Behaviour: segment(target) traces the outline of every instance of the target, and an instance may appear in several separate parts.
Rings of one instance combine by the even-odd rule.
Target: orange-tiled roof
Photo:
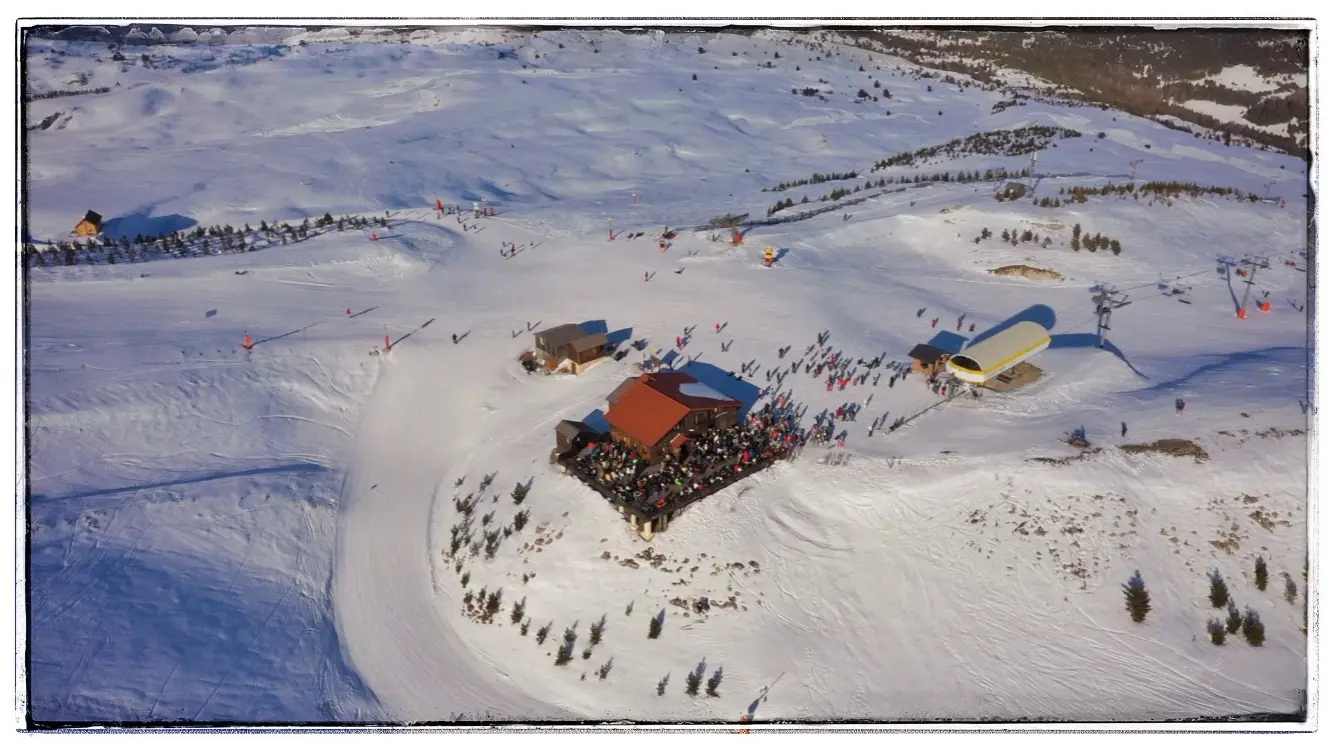
[[[605,415],[608,423],[646,446],[654,446],[660,441],[689,414],[690,409],[648,386],[647,374],[630,385]]]

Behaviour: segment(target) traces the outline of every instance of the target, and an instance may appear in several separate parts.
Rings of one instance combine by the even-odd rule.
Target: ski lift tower
[[[1111,318],[1113,311],[1132,303],[1125,294],[1116,290],[1114,286],[1100,283],[1092,288],[1094,295],[1093,299],[1097,314],[1098,344],[1099,348],[1105,348],[1105,333],[1111,330]]]

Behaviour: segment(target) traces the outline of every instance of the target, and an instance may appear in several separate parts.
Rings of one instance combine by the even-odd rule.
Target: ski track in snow
[[[1281,574],[1300,571],[1305,543],[1304,437],[1259,437],[1263,429],[1304,427],[1304,318],[1286,307],[1238,322],[1215,258],[1270,247],[1275,258],[1304,245],[1303,173],[1297,159],[1202,141],[1135,117],[1035,103],[987,115],[1000,93],[925,88],[902,61],[874,54],[879,71],[856,72],[861,50],[828,57],[769,38],[710,34],[665,45],[660,36],[475,29],[428,33],[423,44],[349,43],[326,55],[325,31],[258,62],[199,70],[119,68],[76,43],[58,67],[36,45],[28,73],[54,86],[81,65],[122,88],[81,99],[67,130],[31,134],[30,232],[63,237],[71,218],[93,206],[136,234],[183,219],[203,225],[390,213],[390,229],[350,229],[252,253],[110,266],[32,269],[29,331],[32,711],[49,720],[414,721],[462,719],[734,719],[770,684],[759,719],[978,717],[1116,720],[1292,710],[1306,670],[1300,610],[1281,600]],[[726,370],[788,368],[823,329],[844,356],[904,360],[910,347],[943,333],[974,337],[1025,309],[1053,318],[1054,334],[1089,332],[1095,280],[1134,290],[1110,337],[1129,363],[1074,336],[1038,355],[1045,377],[1018,391],[934,407],[897,433],[863,433],[870,419],[915,414],[936,402],[917,377],[831,392],[799,370],[781,383],[814,413],[876,395],[849,430],[845,465],[819,465],[820,448],[708,497],[646,544],[595,494],[547,465],[554,423],[600,410],[639,354],[563,378],[525,375],[514,360],[538,326],[594,320],[666,350],[685,326],[701,326],[681,354]],[[1053,210],[993,200],[993,184],[931,184],[790,224],[754,227],[738,249],[683,230],[664,254],[653,241],[661,226],[692,227],[727,212],[762,218],[770,203],[905,174],[1026,166],[1029,158],[972,156],[865,174],[874,160],[977,132],[1032,125],[1073,126],[1085,134],[1042,152],[1037,195],[1108,181],[1146,180],[1185,180],[1283,196],[1288,206],[1178,197],[1171,206],[1101,196]],[[503,589],[503,610],[489,626],[462,614],[464,590],[447,549],[454,502],[496,472],[477,509],[511,525],[508,487],[533,479],[528,526],[506,538],[493,561],[462,553],[471,591]],[[1240,607],[1255,606],[1269,630],[1264,648],[1206,643],[1206,569],[1221,568]],[[754,67],[775,51],[836,91],[823,103],[756,85],[774,74]],[[1121,419],[1135,442],[1189,437],[1211,453],[1207,463],[1116,450]],[[554,667],[552,642],[577,621],[579,653],[603,613],[609,629],[589,660]],[[1142,569],[1154,604],[1144,625],[1128,622],[1119,585]],[[683,675],[701,661],[724,671],[721,700],[683,696]],[[1072,454],[1058,436],[1083,424],[1103,451],[1063,467],[1029,461]],[[1275,260],[1257,284],[1274,298],[1304,299],[1303,278]],[[892,118],[845,102],[870,75],[893,93]],[[1121,239],[1123,256],[1068,250],[1069,226]],[[972,241],[983,229],[1036,229],[1053,247]],[[988,269],[1021,262],[1059,271],[1061,283],[994,278]],[[509,623],[509,606],[523,597],[534,628],[554,623],[544,647]],[[779,182],[850,168],[859,179],[760,193]],[[497,217],[435,217],[433,201],[466,207],[487,196]],[[1163,298],[1152,282],[1181,274],[1193,284],[1190,307]],[[1246,578],[1256,554],[1269,559],[1272,583],[1263,595]],[[30,119],[69,109],[69,99],[28,102]],[[648,617],[668,612],[662,639],[645,639]],[[204,113],[242,91],[256,106]],[[188,60],[205,50],[165,45],[160,54]],[[772,270],[758,266],[766,246],[785,250]],[[670,602],[711,599],[706,616]],[[650,547],[666,561],[625,565]],[[515,50],[527,69],[477,41]],[[496,257],[504,241],[525,247],[515,258]],[[610,657],[615,666],[605,682],[592,672]],[[400,343],[375,358],[386,334]]]

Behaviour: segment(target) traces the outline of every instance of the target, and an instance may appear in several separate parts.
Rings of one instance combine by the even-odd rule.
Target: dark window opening
[[[957,355],[950,360],[956,366],[964,369],[981,372],[985,370],[974,359],[961,355]]]

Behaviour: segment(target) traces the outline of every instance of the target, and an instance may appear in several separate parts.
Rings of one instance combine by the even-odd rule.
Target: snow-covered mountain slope
[[[32,710],[35,719],[430,720],[463,717],[721,719],[1042,717],[1111,720],[1297,710],[1306,675],[1301,595],[1284,602],[1285,573],[1302,589],[1306,530],[1304,273],[1305,204],[1304,165],[1284,155],[1212,144],[1118,112],[1035,103],[991,112],[1003,94],[947,86],[894,59],[743,37],[552,33],[466,40],[434,31],[419,44],[331,43],[266,47],[151,47],[155,68],[96,67],[96,45],[43,42],[28,70],[41,79],[57,46],[64,77],[85,69],[111,92],[30,102],[27,122],[72,114],[65,126],[29,133],[29,236],[56,241],[90,208],[123,234],[336,215],[389,216],[390,227],[327,232],[304,242],[241,255],[31,269],[29,320]],[[599,496],[546,464],[556,423],[598,410],[640,355],[575,376],[527,376],[515,360],[539,327],[594,320],[668,351],[686,327],[698,327],[683,353],[722,371],[790,367],[823,330],[846,356],[904,361],[911,346],[947,333],[965,341],[1016,317],[1039,320],[1054,333],[1039,382],[1008,394],[941,404],[896,433],[866,434],[874,417],[912,415],[940,401],[917,377],[832,391],[800,372],[782,384],[812,415],[850,401],[865,404],[833,466],[817,448],[702,501],[651,542],[642,542]],[[1032,194],[1064,205],[995,200],[996,180],[900,186],[899,177],[1031,167],[1031,155],[939,154],[871,173],[875,161],[975,134],[1036,126],[1077,130],[1040,150]],[[685,230],[662,252],[654,236],[734,211],[762,218],[777,199],[810,200],[776,216],[831,204],[820,197],[886,177],[885,194],[799,222],[750,228],[740,248]],[[1215,568],[1267,626],[1264,646],[1208,643],[1208,572]],[[478,511],[506,533],[495,556],[447,553],[461,498],[494,472]],[[1132,179],[1235,188],[1237,195],[1094,195],[1072,202],[1068,193]],[[1132,302],[1115,312],[1107,350],[1097,348],[1090,285],[1115,283]],[[1144,624],[1129,621],[1120,586],[1139,569],[1153,604]],[[1119,448],[1169,438],[1192,440],[1208,454],[1198,460]],[[686,674],[704,661],[705,679],[722,667],[721,697],[685,696]],[[463,613],[480,591],[502,590],[502,611],[487,625]],[[1070,249],[1074,225],[1119,242],[1122,253]],[[1251,288],[1217,257],[1271,256]],[[430,208],[485,198],[499,216],[464,220]],[[988,274],[1018,263],[1059,273],[1059,282]],[[851,170],[856,178],[761,193],[784,182]],[[1097,451],[1079,455],[1059,438],[1082,425]],[[577,634],[574,663],[552,664],[566,626]],[[605,614],[606,634],[585,661],[590,626]],[[1250,581],[1261,554],[1273,579],[1262,593]],[[662,638],[646,638],[650,617],[667,611]],[[707,616],[679,607],[704,595],[714,603]],[[1053,240],[1001,242],[1011,229]],[[758,264],[765,246],[781,251],[774,269]],[[521,600],[530,632],[509,620]],[[532,479],[521,507],[507,492]],[[881,101],[853,102],[862,87]]]

